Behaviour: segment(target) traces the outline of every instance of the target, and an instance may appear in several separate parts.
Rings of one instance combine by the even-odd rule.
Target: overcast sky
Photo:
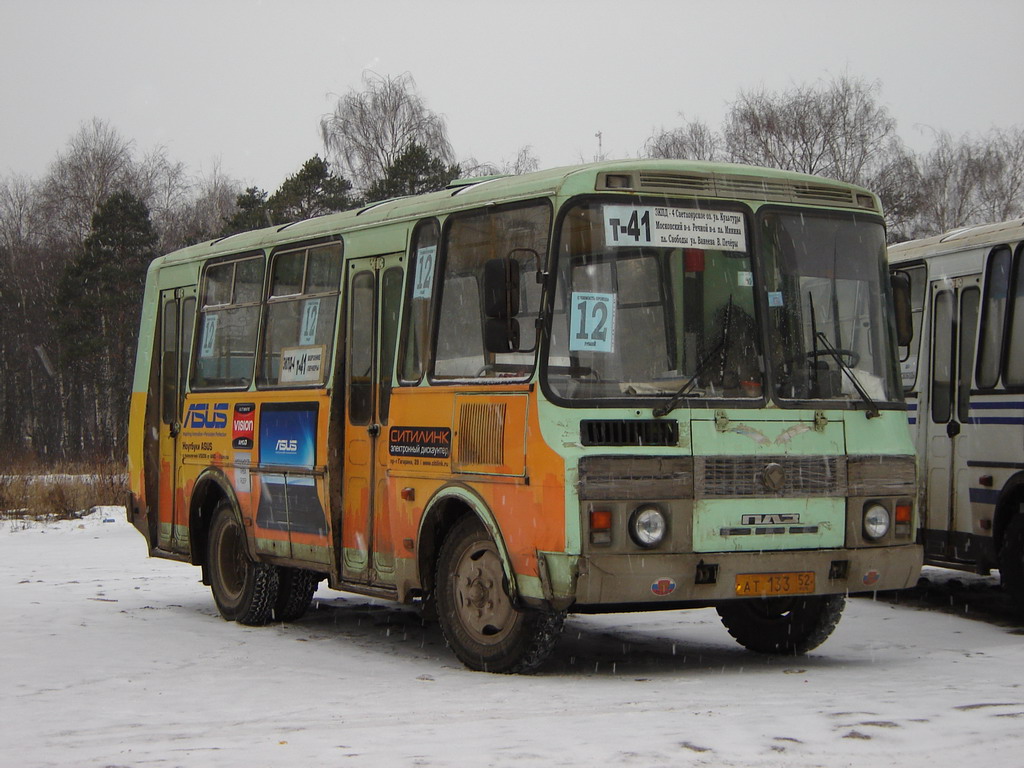
[[[543,168],[593,159],[598,150],[597,132],[608,157],[636,156],[654,130],[679,126],[681,113],[719,127],[727,105],[741,89],[779,90],[844,74],[881,83],[880,100],[897,120],[900,134],[913,149],[928,149],[932,128],[958,134],[1024,124],[1024,84],[1020,42],[1024,33],[1024,3],[1019,0],[856,0],[700,0],[437,2],[278,0],[0,0],[0,176],[39,177],[85,121],[104,119],[143,153],[160,146],[194,173],[209,173],[218,162],[224,174],[271,191],[322,148],[318,123],[344,92],[359,86],[364,70],[393,75],[410,72],[429,107],[445,116],[457,157],[496,162],[514,159],[521,146],[531,145]]]

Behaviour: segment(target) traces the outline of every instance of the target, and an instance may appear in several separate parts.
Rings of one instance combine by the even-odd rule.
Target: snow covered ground
[[[2,766],[659,766],[900,766],[904,768],[974,765],[996,768],[1022,765],[1024,746],[1024,631],[949,614],[862,599],[851,600],[834,637],[808,657],[768,658],[749,653],[731,641],[712,610],[570,618],[555,657],[535,676],[502,676],[466,671],[446,649],[440,631],[407,608],[321,589],[312,612],[298,623],[253,629],[222,621],[193,566],[147,558],[142,537],[125,522],[123,510],[115,509],[60,523],[0,522],[0,717]]]

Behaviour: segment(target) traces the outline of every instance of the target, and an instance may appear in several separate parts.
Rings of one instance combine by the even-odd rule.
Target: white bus
[[[900,349],[903,383],[910,411],[910,421],[920,461],[921,538],[926,563],[986,574],[997,567],[1004,586],[1024,608],[1024,263],[1024,218],[996,224],[960,229],[935,237],[889,247],[890,269],[910,280],[914,338]]]

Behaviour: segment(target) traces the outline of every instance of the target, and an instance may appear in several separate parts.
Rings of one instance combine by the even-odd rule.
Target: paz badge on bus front
[[[784,468],[778,463],[773,462],[766,465],[761,475],[762,482],[769,491],[778,492],[784,488],[786,481],[786,473]]]

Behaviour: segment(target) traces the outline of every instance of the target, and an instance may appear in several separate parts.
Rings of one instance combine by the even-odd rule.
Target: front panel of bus
[[[915,580],[921,552],[914,544],[915,469],[895,353],[882,221],[870,213],[764,205],[757,209],[737,202],[593,196],[569,200],[558,216],[548,298],[550,317],[541,362],[540,425],[545,439],[565,460],[566,551],[540,554],[553,593],[572,594],[579,605],[718,600],[734,596],[850,592],[907,586]]]

